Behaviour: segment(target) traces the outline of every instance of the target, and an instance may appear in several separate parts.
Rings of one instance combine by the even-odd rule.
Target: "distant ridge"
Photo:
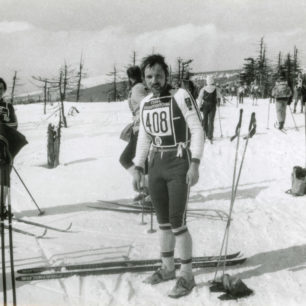
[[[125,100],[127,95],[128,89],[127,79],[122,75],[118,76],[119,81],[116,84],[116,90],[120,93],[117,97],[117,99],[115,99],[113,90],[114,86],[112,82],[110,77],[102,76],[96,76],[84,79],[82,82],[79,101],[82,102],[101,102],[120,101]],[[231,69],[229,70],[208,71],[202,72],[190,72],[190,79],[195,82],[199,86],[203,86],[205,78],[209,75],[214,76],[215,80],[221,84],[237,82],[239,80],[239,76],[243,69]],[[31,93],[18,95],[16,98],[16,102],[20,101],[21,103],[27,99],[33,102],[37,102],[43,100],[43,92],[36,92]],[[67,94],[66,101],[76,101],[76,89]],[[58,98],[54,97],[53,100]]]

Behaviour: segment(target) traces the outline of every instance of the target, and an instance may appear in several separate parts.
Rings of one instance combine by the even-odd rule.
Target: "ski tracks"
[[[62,290],[64,298],[65,301],[70,302],[70,298],[68,293],[65,287],[64,281],[59,279],[57,280],[55,280],[59,283],[60,287]],[[45,251],[39,239],[35,238],[36,243],[41,251],[42,255],[45,259],[46,263],[50,264],[50,263],[47,256]]]

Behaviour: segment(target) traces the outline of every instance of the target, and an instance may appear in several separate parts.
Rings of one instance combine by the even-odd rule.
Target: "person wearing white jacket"
[[[119,159],[120,163],[129,173],[133,174],[134,169],[134,165],[133,160],[135,156],[139,125],[139,110],[141,101],[148,93],[142,81],[140,67],[136,66],[132,66],[127,69],[127,74],[130,86],[130,90],[128,96],[128,104],[133,117],[133,121],[125,127],[120,136],[120,138],[128,142],[128,143],[121,155]],[[143,192],[139,193],[133,200],[138,201],[142,199],[143,197],[148,195],[146,187]]]
[[[204,137],[199,113],[196,103],[187,91],[181,88],[173,89],[167,82],[169,72],[163,56],[154,53],[143,60],[141,67],[145,82],[151,93],[142,100],[140,107],[140,119],[139,134],[134,163],[136,167],[133,183],[136,190],[140,190],[143,173],[144,163],[150,151],[149,164],[149,192],[155,209],[160,231],[160,245],[162,266],[144,281],[152,285],[175,278],[174,253],[175,244],[181,261],[181,267],[176,284],[169,293],[170,297],[176,298],[189,294],[195,285],[194,277],[192,271],[192,239],[187,227],[186,220],[187,205],[190,187],[197,183],[199,176],[199,166],[203,151],[204,143]]]

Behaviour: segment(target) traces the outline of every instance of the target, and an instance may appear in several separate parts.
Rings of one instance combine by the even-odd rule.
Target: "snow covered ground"
[[[226,272],[239,277],[256,292],[253,296],[236,301],[221,302],[218,298],[219,294],[209,292],[208,283],[214,276],[214,268],[194,270],[197,286],[190,295],[177,300],[168,298],[167,293],[173,285],[174,281],[152,286],[141,283],[148,273],[80,277],[74,276],[66,279],[28,282],[17,282],[17,304],[22,305],[229,305],[306,305],[306,197],[291,197],[284,192],[291,187],[290,177],[293,165],[305,166],[305,149],[304,116],[298,112],[294,117],[300,131],[295,130],[292,118],[288,108],[286,125],[287,135],[272,127],[275,120],[275,106],[271,104],[269,130],[267,126],[268,100],[258,100],[258,106],[253,106],[249,98],[241,105],[244,110],[242,129],[243,136],[247,131],[251,113],[255,110],[257,119],[257,133],[249,142],[234,209],[229,242],[229,252],[241,251],[249,258],[243,265],[230,268]],[[128,199],[134,196],[130,177],[117,161],[126,144],[119,139],[120,130],[132,119],[126,103],[66,103],[67,113],[71,106],[76,106],[81,113],[67,117],[69,128],[62,130],[60,165],[55,169],[47,169],[46,135],[48,122],[58,122],[58,117],[50,116],[56,105],[49,106],[48,115],[43,115],[43,106],[39,104],[15,106],[19,122],[19,129],[27,138],[29,143],[16,158],[15,166],[41,208],[45,210],[45,216],[37,216],[37,210],[15,173],[12,171],[12,206],[16,216],[63,229],[72,221],[72,232],[62,233],[49,230],[44,240],[14,233],[15,270],[32,266],[68,263],[92,263],[104,260],[159,258],[158,234],[146,232],[150,227],[149,215],[145,216],[146,225],[140,225],[142,216],[94,209],[89,206],[98,204],[100,200]],[[229,209],[236,142],[230,142],[229,138],[234,133],[239,113],[235,98],[220,109],[223,137],[221,137],[217,112],[215,124],[215,144],[205,144],[203,161],[200,168],[200,181],[191,191],[189,207],[203,209],[196,215],[188,214],[189,229],[193,237],[194,256],[214,255],[219,253],[226,222],[225,216]],[[14,227],[40,234],[42,229],[14,221]],[[245,143],[241,139],[239,159]],[[154,229],[158,225],[154,219]],[[10,291],[7,296],[11,301]]]

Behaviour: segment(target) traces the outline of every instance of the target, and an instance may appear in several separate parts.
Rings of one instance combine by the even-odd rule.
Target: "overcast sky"
[[[274,62],[279,51],[285,54],[293,51],[294,45],[299,49],[301,64],[306,68],[306,0],[149,0],[0,0],[0,75],[10,81],[16,69],[23,83],[27,83],[31,76],[53,77],[64,62],[77,67],[82,51],[88,76],[103,75],[111,71],[114,65],[121,70],[131,62],[132,52],[136,51],[138,63],[145,56],[153,51],[165,55],[168,63],[175,68],[176,58],[194,59],[192,66],[194,72],[203,71],[241,68],[245,57],[256,56],[260,38],[264,35],[268,57]]]

